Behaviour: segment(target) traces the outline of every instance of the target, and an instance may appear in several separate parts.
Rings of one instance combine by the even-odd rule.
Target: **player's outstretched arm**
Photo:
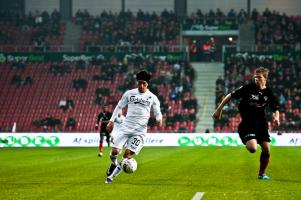
[[[212,116],[214,120],[215,119],[219,119],[221,118],[222,110],[225,104],[226,104],[230,101],[231,97],[231,93],[230,93],[227,95],[226,96],[219,105],[215,111]]]

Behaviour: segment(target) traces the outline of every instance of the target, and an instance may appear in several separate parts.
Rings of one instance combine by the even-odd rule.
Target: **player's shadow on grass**
[[[281,179],[273,179],[272,181],[278,182],[282,182],[283,184],[283,182],[292,183],[296,183],[300,184],[301,182],[301,180],[295,180]]]
[[[188,183],[185,181],[181,179],[175,180],[174,178],[172,181],[169,179],[155,179],[151,180],[147,179],[149,180],[132,180],[131,182],[125,181],[119,181],[118,185],[119,184],[123,184],[138,185],[145,185],[164,186],[168,185],[169,186],[199,186],[199,184]]]

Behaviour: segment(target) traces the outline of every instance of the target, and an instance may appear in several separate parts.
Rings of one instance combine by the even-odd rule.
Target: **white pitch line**
[[[196,193],[192,199],[193,200],[201,200],[205,193],[203,192],[196,192]]]

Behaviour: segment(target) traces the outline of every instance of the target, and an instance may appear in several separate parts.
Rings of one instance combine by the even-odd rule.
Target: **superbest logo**
[[[12,135],[10,136],[0,138],[2,142],[2,140],[7,140],[7,142],[3,143],[2,144],[7,147],[56,147],[60,142],[60,141],[59,137],[55,136],[45,136],[41,135],[35,136],[29,136],[25,135],[19,136],[14,136]]]

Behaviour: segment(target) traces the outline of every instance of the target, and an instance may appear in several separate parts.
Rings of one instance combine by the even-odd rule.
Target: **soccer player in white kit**
[[[137,155],[143,147],[146,134],[147,130],[147,126],[150,115],[151,109],[155,117],[158,125],[161,126],[163,125],[162,118],[162,114],[160,108],[160,103],[156,95],[149,91],[148,87],[151,76],[147,71],[141,71],[136,74],[136,78],[138,82],[138,88],[133,89],[125,92],[115,108],[111,118],[107,126],[107,130],[111,132],[114,126],[114,121],[121,109],[128,106],[126,116],[124,120],[119,129],[119,132],[113,140],[111,147],[111,152],[110,157],[112,162],[110,166],[107,171],[107,177],[105,183],[112,183],[114,177],[118,176],[122,170],[121,167],[122,160],[119,163],[117,159],[120,151],[126,143],[126,149],[122,159],[130,158],[135,154]]]

